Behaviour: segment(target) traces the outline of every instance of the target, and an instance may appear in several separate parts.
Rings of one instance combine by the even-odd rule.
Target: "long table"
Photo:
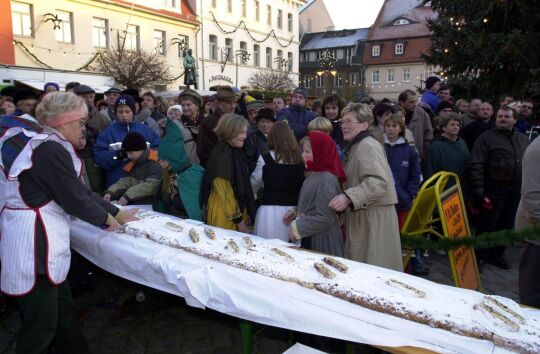
[[[202,309],[209,308],[245,320],[267,325],[355,342],[387,347],[388,351],[399,353],[453,352],[462,353],[505,353],[503,349],[496,347],[490,342],[453,334],[447,331],[434,328],[366,309],[325,294],[293,284],[229,266],[142,238],[136,238],[129,235],[106,232],[76,219],[71,228],[72,246],[77,252],[104,270],[131,281],[172,294],[183,297],[188,305]],[[278,240],[268,240],[277,245],[286,244]],[[392,271],[380,268],[381,273]],[[470,291],[452,287],[456,291]],[[534,314],[539,318],[538,311]]]

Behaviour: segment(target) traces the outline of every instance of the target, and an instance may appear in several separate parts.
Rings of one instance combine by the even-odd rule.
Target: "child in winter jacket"
[[[162,177],[162,168],[158,162],[158,152],[147,147],[146,139],[140,133],[132,132],[126,135],[122,142],[122,149],[130,160],[123,168],[125,175],[107,189],[104,195],[104,199],[108,201],[117,200],[120,205],[135,204],[152,204],[155,193]]]

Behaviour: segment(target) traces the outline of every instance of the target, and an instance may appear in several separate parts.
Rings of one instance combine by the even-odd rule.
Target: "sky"
[[[385,0],[324,0],[329,12],[336,23],[334,23],[336,29],[369,27],[373,24],[384,1]]]

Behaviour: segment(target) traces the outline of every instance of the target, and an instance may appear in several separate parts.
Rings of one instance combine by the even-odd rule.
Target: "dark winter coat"
[[[390,168],[393,174],[398,201],[395,208],[399,211],[404,210],[410,210],[412,206],[412,201],[417,194],[420,186],[420,166],[418,154],[413,147],[406,143],[403,138],[399,138],[395,144],[391,145],[385,136],[385,142],[384,146]]]
[[[259,157],[262,153],[268,150],[267,145],[267,137],[260,131],[258,130],[248,135],[246,141],[245,139],[243,150],[247,161],[250,175],[254,171]]]
[[[483,196],[485,191],[485,187],[487,183],[494,184],[512,186],[520,186],[522,175],[522,159],[529,142],[527,138],[524,134],[514,131],[503,130],[495,128],[484,133],[478,138],[473,147],[469,164],[472,187],[476,195]]]
[[[472,151],[475,142],[478,137],[485,132],[495,127],[495,121],[492,117],[486,124],[478,117],[475,121],[469,124],[462,130],[461,135],[464,139],[470,151]]]
[[[279,111],[276,115],[278,121],[287,120],[289,125],[293,130],[296,138],[298,141],[304,137],[307,131],[308,123],[316,117],[314,113],[308,110],[304,106],[288,105],[290,106]]]

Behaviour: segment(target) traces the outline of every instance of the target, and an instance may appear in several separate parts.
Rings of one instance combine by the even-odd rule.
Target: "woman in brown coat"
[[[345,150],[347,156],[345,170],[347,180],[344,184],[344,193],[338,195],[330,201],[329,206],[339,212],[345,211],[345,224],[348,238],[345,244],[345,256],[350,259],[374,265],[399,271],[403,270],[399,229],[396,211],[394,206],[397,202],[397,198],[392,174],[387,161],[383,146],[376,140],[369,135],[368,129],[373,120],[372,112],[366,104],[349,104],[342,112],[341,122],[344,139],[347,143]]]

